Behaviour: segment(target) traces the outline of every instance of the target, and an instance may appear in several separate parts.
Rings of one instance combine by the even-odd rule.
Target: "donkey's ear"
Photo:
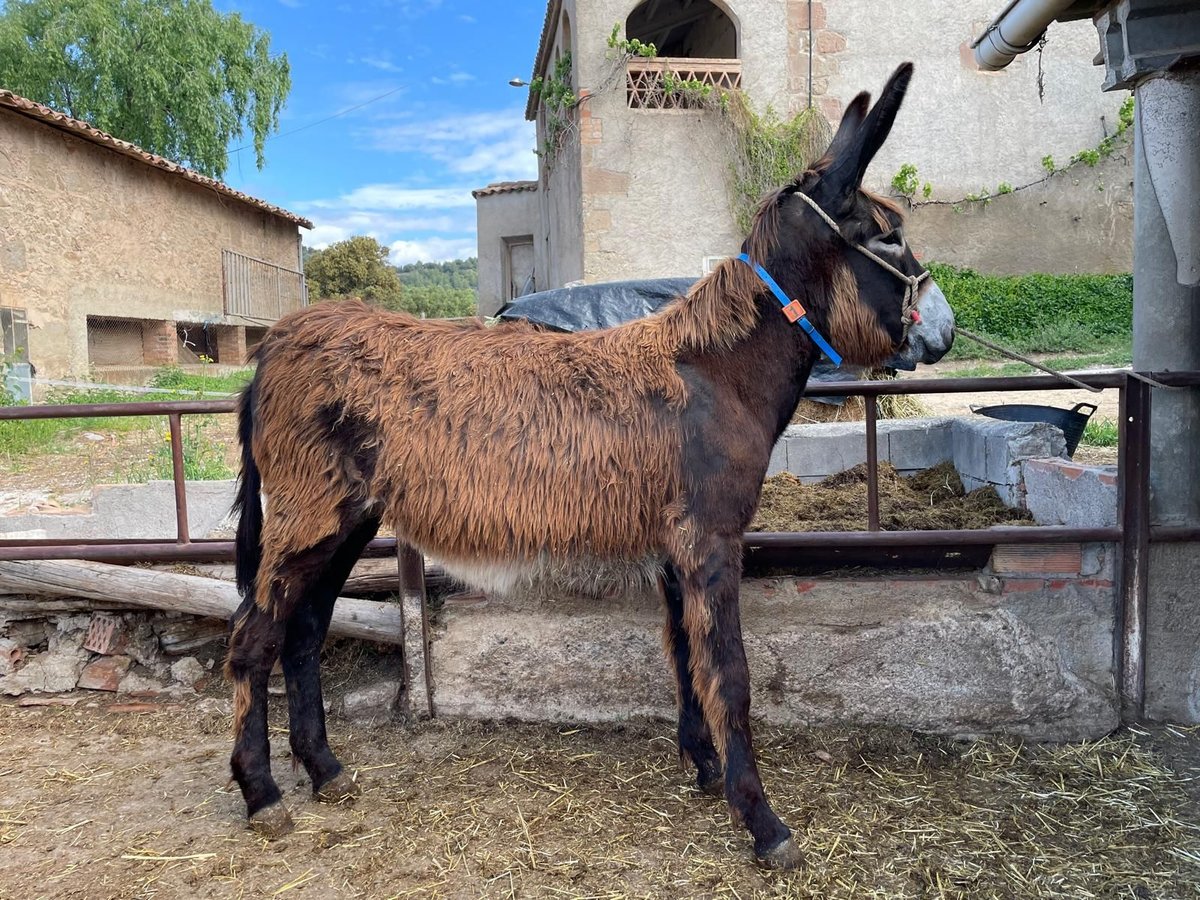
[[[849,104],[842,118],[838,129],[824,155],[827,165],[823,166],[818,163],[818,170],[828,168],[830,164],[836,164],[848,152],[867,113],[870,102],[870,94],[865,91],[858,94]]]
[[[846,204],[853,198],[859,187],[868,166],[888,136],[906,92],[913,73],[913,63],[904,63],[891,76],[879,100],[854,132],[847,145],[831,158],[832,164],[826,172],[823,181],[838,200]],[[833,144],[839,144],[843,131],[841,127]]]
[[[870,112],[859,133],[862,143],[857,162],[857,180],[860,184],[868,166],[889,135],[912,78],[914,67],[910,61],[899,66],[889,80],[882,93],[879,101]]]

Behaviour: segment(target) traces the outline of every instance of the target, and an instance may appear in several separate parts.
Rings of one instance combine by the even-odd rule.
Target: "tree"
[[[6,0],[0,13],[0,85],[211,177],[221,177],[228,167],[228,144],[250,131],[259,169],[264,165],[264,141],[278,128],[279,116],[291,87],[287,55],[270,56],[270,35],[234,13],[223,14],[213,9],[210,0]]]
[[[309,283],[310,293],[321,299],[340,299],[353,296],[391,308],[401,308],[402,286],[395,268],[388,263],[389,249],[370,236],[356,236],[311,253],[305,262],[305,273]]]

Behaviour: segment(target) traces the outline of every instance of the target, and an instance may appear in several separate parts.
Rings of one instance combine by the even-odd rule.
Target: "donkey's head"
[[[897,68],[873,109],[867,92],[860,93],[850,104],[826,153],[807,171],[765,201],[743,250],[756,262],[760,262],[789,295],[805,306],[815,327],[849,363],[861,366],[889,365],[902,368],[938,361],[952,346],[954,317],[944,296],[915,257],[903,232],[903,216],[898,206],[861,188],[864,172],[890,132],[913,72],[911,62]]]

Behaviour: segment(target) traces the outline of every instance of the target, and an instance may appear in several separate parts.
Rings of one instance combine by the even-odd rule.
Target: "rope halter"
[[[798,190],[794,194],[806,202],[830,228],[849,245],[906,284],[905,296],[901,318],[906,332],[911,325],[921,322],[917,307],[921,282],[929,276],[928,271],[923,271],[918,275],[907,275],[863,245],[846,238],[837,222],[828,215],[811,197]]]

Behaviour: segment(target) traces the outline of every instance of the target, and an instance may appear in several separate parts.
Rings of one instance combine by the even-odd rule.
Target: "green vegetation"
[[[539,75],[531,81],[530,89],[534,96],[539,97],[546,109],[545,131],[546,135],[539,153],[551,164],[564,144],[567,136],[574,124],[573,112],[580,102],[572,87],[572,54],[567,50],[556,61],[553,73],[544,77]]]
[[[323,249],[309,252],[305,258],[305,271],[312,295],[323,300],[338,300],[357,297],[385,308],[431,318],[460,317],[474,315],[476,308],[477,261],[473,259],[438,263],[418,263],[396,268],[388,263],[389,250],[372,237],[356,236]]]
[[[398,269],[399,277],[403,286],[402,307],[413,314],[433,318],[474,316],[477,309],[477,286],[478,282],[477,259],[472,257],[464,260],[455,260],[442,263],[416,263],[403,266]]]
[[[143,416],[5,421],[0,423],[0,462],[9,467],[22,457],[34,454],[59,453],[68,449],[70,440],[82,433],[115,434],[158,428],[166,431],[163,417]],[[243,370],[227,375],[190,375],[175,367],[165,367],[158,370],[151,383],[172,390],[151,395],[129,393],[104,387],[51,391],[44,401],[53,405],[143,402],[149,400],[184,400],[201,399],[213,393],[231,393],[241,388],[252,374],[252,370]],[[228,468],[224,466],[221,446],[203,436],[203,427],[215,421],[212,417],[195,418],[187,416],[184,420],[185,470],[198,473],[188,478],[224,478]],[[132,474],[133,479],[144,481],[150,478],[171,477],[169,443],[159,453]],[[158,456],[165,458],[166,476],[158,475],[164,464]]]
[[[360,235],[332,244],[327,248],[312,252],[305,261],[304,267],[311,295],[317,300],[337,300],[355,297],[390,308],[400,308],[402,287],[398,274],[388,261],[390,250],[372,237]]]
[[[1082,444],[1094,447],[1117,447],[1119,442],[1119,428],[1117,423],[1111,419],[1093,419],[1088,420],[1081,440]]]
[[[732,130],[732,150],[730,166],[732,186],[730,197],[737,224],[742,233],[748,233],[761,200],[767,194],[792,181],[812,164],[826,148],[831,138],[829,124],[816,108],[805,109],[790,119],[780,119],[770,107],[761,115],[755,113],[742,91],[736,91],[723,95],[722,107]]]
[[[8,0],[0,6],[0,85],[93,125],[102,130],[213,177],[221,177],[229,166],[228,147],[249,130],[259,169],[264,165],[264,142],[276,129],[291,86],[287,55],[270,55],[270,35],[236,14],[216,11],[209,0]]]
[[[184,476],[186,480],[223,480],[233,478],[235,474],[225,462],[224,448],[205,433],[205,428],[214,423],[216,418],[210,416],[188,417],[183,420],[182,442],[184,465]],[[149,454],[144,462],[134,467],[129,474],[129,481],[142,483],[152,480],[171,480],[173,476],[173,464],[169,434],[166,430],[162,442]]]
[[[625,39],[620,37],[621,24],[617,22],[614,26],[607,40],[608,47],[621,55],[636,56],[646,58],[653,58],[657,56],[657,46],[653,43],[644,43],[638,39]]]
[[[1115,348],[1109,352],[1087,355],[1076,355],[1070,354],[1054,356],[1051,363],[1055,369],[1068,371],[1099,367],[1117,367],[1126,366],[1131,363],[1131,353],[1127,345],[1123,348]],[[1041,374],[1039,370],[1019,362],[985,363],[971,367],[948,370],[944,374],[949,377],[1006,377],[1036,374]]]
[[[1132,275],[1059,275],[991,276],[932,262],[927,268],[949,300],[959,323],[965,328],[1021,353],[1101,352],[1107,354],[1129,350],[1132,330]],[[993,358],[997,354],[967,340],[957,341],[950,358]]]
[[[186,372],[178,366],[166,366],[157,370],[151,381],[151,385],[158,388],[171,389],[180,393],[195,392],[208,394],[212,393],[229,394],[239,392],[253,377],[254,370],[250,368],[242,369],[226,374],[194,374]]]

